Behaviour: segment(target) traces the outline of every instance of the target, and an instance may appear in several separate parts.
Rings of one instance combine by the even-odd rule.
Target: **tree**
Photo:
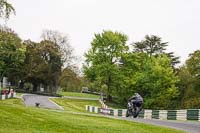
[[[27,47],[25,63],[24,68],[24,77],[23,81],[25,82],[29,82],[33,84],[33,90],[34,92],[37,91],[37,87],[41,84],[45,85],[46,86],[45,90],[46,92],[55,93],[56,91],[57,86],[58,82],[58,79],[61,73],[61,68],[63,64],[62,60],[60,59],[62,58],[61,54],[59,50],[59,46],[55,43],[47,40],[44,40],[39,43],[35,43],[30,41],[26,41],[23,43],[25,43]]]
[[[178,87],[180,92],[179,100],[180,102],[180,106],[178,107],[183,108],[191,108],[189,107],[193,108],[193,103],[188,102],[192,99],[190,98],[194,98],[194,94],[196,93],[193,88],[194,88],[193,85],[193,80],[192,76],[188,70],[186,66],[187,65],[184,65],[180,67],[177,74],[180,80],[178,83]]]
[[[181,103],[182,107],[187,108],[200,108],[200,89],[200,50],[198,50],[191,54],[190,54],[189,58],[186,62],[186,65],[181,67],[178,74],[180,79],[179,86],[182,95],[181,99]]]
[[[173,52],[167,53],[166,50],[167,45],[168,47],[168,42],[162,42],[162,39],[159,37],[154,35],[148,36],[150,35],[146,35],[144,40],[143,40],[139,42],[134,43],[133,46],[133,50],[134,52],[138,52],[147,53],[149,56],[150,58],[152,55],[156,56],[160,54],[166,54],[169,58],[170,56],[172,66],[174,66],[179,63],[180,63],[179,58],[179,57],[174,56],[174,53]]]
[[[86,64],[84,68],[84,72],[87,77],[92,81],[96,81],[101,85],[99,86],[106,85],[107,87],[107,92],[108,100],[111,101],[112,99],[112,91],[115,85],[114,84],[113,80],[115,75],[117,75],[117,71],[118,69],[116,64],[114,64],[118,61],[116,60],[121,58],[122,54],[128,50],[128,47],[125,45],[127,40],[127,36],[121,33],[117,32],[107,31],[103,31],[103,33],[101,34],[95,34],[95,38],[93,40],[91,44],[91,49],[85,54],[86,60]]]
[[[41,36],[43,40],[47,40],[52,42],[59,46],[59,52],[61,53],[62,59],[61,57],[63,64],[64,62],[65,67],[68,67],[73,66],[74,60],[76,59],[74,55],[73,54],[73,48],[69,45],[68,38],[66,35],[61,33],[57,31],[49,30],[44,30]]]
[[[1,27],[0,30],[0,81],[5,76],[9,77],[10,81],[12,78],[13,80],[15,76],[16,78],[20,72],[21,66],[23,64],[25,57],[25,52],[26,50],[24,46],[21,42],[21,40],[15,32],[10,29],[6,27]]]
[[[72,49],[70,45],[68,43],[67,37],[56,31],[47,30],[42,33],[42,36],[43,40],[39,43],[33,42],[29,40],[25,41],[24,42],[25,45],[27,49],[26,53],[26,57],[22,72],[23,76],[21,80],[21,88],[23,88],[24,83],[31,83],[33,86],[33,92],[36,92],[38,87],[42,84],[44,87],[45,91],[52,94],[56,93],[59,83],[58,83],[60,75],[61,77],[62,68],[64,64],[69,67],[71,67],[72,58]]]
[[[118,83],[119,83],[117,87],[120,87],[116,93],[120,101],[125,104],[128,98],[134,94],[136,92],[140,93],[144,98],[145,100],[145,108],[159,109],[174,108],[178,104],[174,104],[179,94],[179,90],[177,89],[176,85],[178,81],[178,77],[174,74],[172,67],[170,65],[170,59],[165,55],[152,56],[150,59],[149,56],[145,53],[135,52],[133,53],[126,53],[122,58],[123,64],[120,69],[120,73],[118,77],[119,78]]]
[[[137,89],[140,89],[137,91],[142,91],[144,96],[146,100],[145,105],[146,108],[163,109],[171,109],[176,107],[175,101],[179,94],[178,87],[177,89],[176,85],[178,81],[178,77],[175,75],[170,63],[170,59],[166,56],[164,55],[160,55],[157,57],[152,57],[151,59],[147,60],[143,68],[143,70],[138,73],[135,74],[136,86]]]
[[[0,0],[0,18],[4,18],[8,19],[9,18],[10,14],[14,13],[15,15],[15,10],[13,6],[9,3],[8,4],[7,0]]]
[[[20,77],[21,77],[20,80],[19,88],[22,89],[24,89],[24,84],[28,82],[34,84],[33,88],[35,88],[32,90],[36,91],[37,90],[37,86],[36,85],[38,81],[38,79],[34,76],[37,75],[37,69],[38,71],[37,65],[38,67],[39,63],[42,63],[42,60],[40,60],[40,57],[38,53],[37,54],[38,50],[36,48],[38,44],[38,43],[33,42],[30,40],[25,40],[23,43],[25,47],[26,45],[25,60],[23,64],[22,63],[22,68],[20,74],[21,72]]]
[[[59,84],[63,91],[78,91],[80,92],[81,88],[80,90],[81,85],[81,81],[78,75],[72,70],[70,69],[72,68],[65,68],[62,72],[61,76],[59,78]]]
[[[133,46],[136,52],[137,51],[144,52],[148,54],[151,58],[152,55],[154,55],[165,53],[164,52],[166,49],[167,43],[169,42],[162,42],[161,38],[153,35],[152,36],[146,35],[145,38],[145,40],[143,40],[140,42],[133,43],[136,45],[133,45]]]
[[[44,65],[40,68],[44,71],[43,72],[47,71],[47,73],[44,73],[42,75],[43,78],[45,75],[46,74],[45,85],[48,85],[50,88],[50,92],[52,93],[56,93],[58,82],[59,77],[61,74],[61,69],[63,65],[62,58],[62,54],[59,49],[60,49],[59,45],[56,44],[56,43],[46,40],[42,41],[41,40],[39,47],[40,51],[40,55],[44,63]]]
[[[188,69],[191,74],[195,79],[200,80],[200,50],[198,50],[188,56],[190,57],[186,62],[186,64]],[[200,87],[199,85],[198,88]]]

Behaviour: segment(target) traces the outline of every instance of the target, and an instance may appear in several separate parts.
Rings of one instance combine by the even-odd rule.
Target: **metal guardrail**
[[[13,92],[9,93],[10,94],[0,94],[0,100],[3,100],[16,97],[16,92],[11,93]]]
[[[139,118],[150,119],[170,120],[193,120],[200,121],[200,109],[194,109],[176,110],[149,110],[145,109],[140,112],[138,116]],[[90,112],[96,113],[100,113],[113,116],[126,117],[126,109],[117,109],[101,108],[93,106],[86,105],[86,110]]]

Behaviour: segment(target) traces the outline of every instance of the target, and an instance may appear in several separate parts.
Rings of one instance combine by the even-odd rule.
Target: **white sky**
[[[46,29],[57,30],[68,35],[70,39],[70,43],[75,50],[76,55],[82,56],[89,49],[94,33],[102,32],[102,30],[110,30],[123,32],[129,36],[128,45],[132,42],[140,41],[147,34],[153,34],[162,37],[163,41],[167,41],[170,42],[168,47],[169,51],[173,51],[177,56],[181,56],[182,64],[187,58],[189,53],[191,53],[195,50],[200,49],[200,0],[8,0],[15,8],[17,13],[16,16],[11,16],[11,19],[7,23],[7,25],[17,32],[22,39],[30,39],[34,41],[40,41],[40,37],[42,30]]]

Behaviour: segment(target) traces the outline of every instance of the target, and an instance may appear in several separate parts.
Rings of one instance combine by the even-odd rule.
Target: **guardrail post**
[[[98,113],[98,107],[95,107],[94,110],[95,113]]]
[[[177,112],[176,110],[168,110],[167,117],[168,120],[176,120],[176,119],[177,114],[176,116]]]
[[[200,120],[200,108],[199,110],[199,122]]]
[[[187,120],[199,120],[199,109],[188,109],[187,112]]]
[[[144,110],[144,119],[152,119],[152,110]]]
[[[177,120],[187,120],[187,110],[177,110],[176,119]]]
[[[0,93],[0,100],[5,100],[5,95],[3,94],[2,96]]]
[[[114,116],[118,116],[118,110],[116,109],[114,109]]]
[[[126,117],[126,115],[127,109],[122,109],[122,117]]]
[[[167,112],[169,111],[165,110],[159,110],[159,119],[162,120],[167,120]]]
[[[144,118],[144,110],[143,110],[139,113],[138,117],[140,118]]]
[[[155,119],[159,119],[159,110],[152,110],[152,118]]]
[[[114,116],[114,110],[112,109],[110,109],[110,115],[113,116]]]
[[[118,116],[122,116],[122,109],[118,109]]]
[[[86,110],[89,111],[89,105],[86,105]]]

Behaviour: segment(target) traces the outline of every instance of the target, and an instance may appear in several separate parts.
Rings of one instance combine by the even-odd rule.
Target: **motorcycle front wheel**
[[[133,117],[136,118],[138,116],[142,108],[138,107],[137,106],[135,110],[134,108]]]

